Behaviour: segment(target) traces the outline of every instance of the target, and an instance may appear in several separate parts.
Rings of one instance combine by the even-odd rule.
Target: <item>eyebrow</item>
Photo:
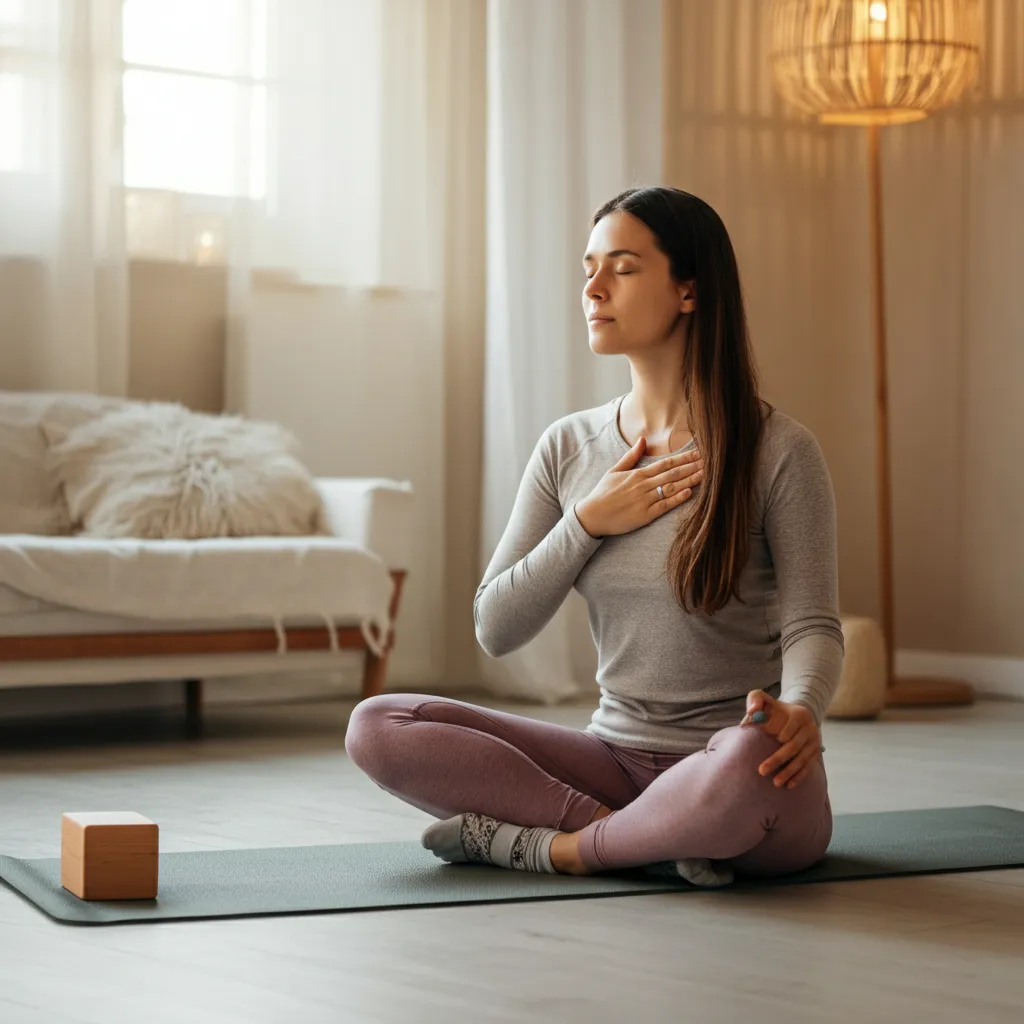
[[[626,249],[619,249],[610,252],[607,254],[608,258],[614,258],[622,256],[632,256],[638,258],[642,258],[639,253]],[[583,258],[583,263],[593,262],[595,258],[593,254],[587,253]]]

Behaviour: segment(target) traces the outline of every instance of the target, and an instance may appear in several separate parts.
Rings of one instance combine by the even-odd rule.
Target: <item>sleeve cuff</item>
[[[572,548],[582,556],[590,557],[601,545],[603,538],[594,538],[584,529],[576,514],[576,502],[570,508],[563,516],[563,522]]]
[[[784,703],[801,705],[809,709],[820,730],[823,723],[823,714],[819,697],[811,687],[795,686],[780,694],[779,701]]]

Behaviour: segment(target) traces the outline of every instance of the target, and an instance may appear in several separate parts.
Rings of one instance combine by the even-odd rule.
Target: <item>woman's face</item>
[[[597,354],[624,354],[663,344],[672,339],[679,325],[679,314],[693,312],[694,293],[690,283],[681,285],[672,279],[669,260],[657,245],[654,235],[642,221],[628,213],[617,211],[602,218],[592,230],[583,262],[586,278],[581,302],[588,324],[590,348]]]

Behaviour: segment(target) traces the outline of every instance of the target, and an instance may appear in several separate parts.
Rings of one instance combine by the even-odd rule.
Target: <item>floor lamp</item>
[[[776,88],[787,101],[824,124],[863,126],[867,132],[875,371],[878,516],[882,629],[887,645],[887,706],[967,704],[974,699],[970,684],[953,680],[897,678],[894,671],[894,632],[891,506],[882,195],[879,133],[882,126],[916,121],[956,101],[975,79],[980,62],[982,30],[982,0],[771,0],[771,66]]]

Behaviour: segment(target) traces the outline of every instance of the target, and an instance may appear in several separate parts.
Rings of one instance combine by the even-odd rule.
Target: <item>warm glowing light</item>
[[[980,60],[984,0],[772,0],[771,61],[774,81],[788,103],[828,124],[898,124],[918,120],[958,100],[976,81]]]

